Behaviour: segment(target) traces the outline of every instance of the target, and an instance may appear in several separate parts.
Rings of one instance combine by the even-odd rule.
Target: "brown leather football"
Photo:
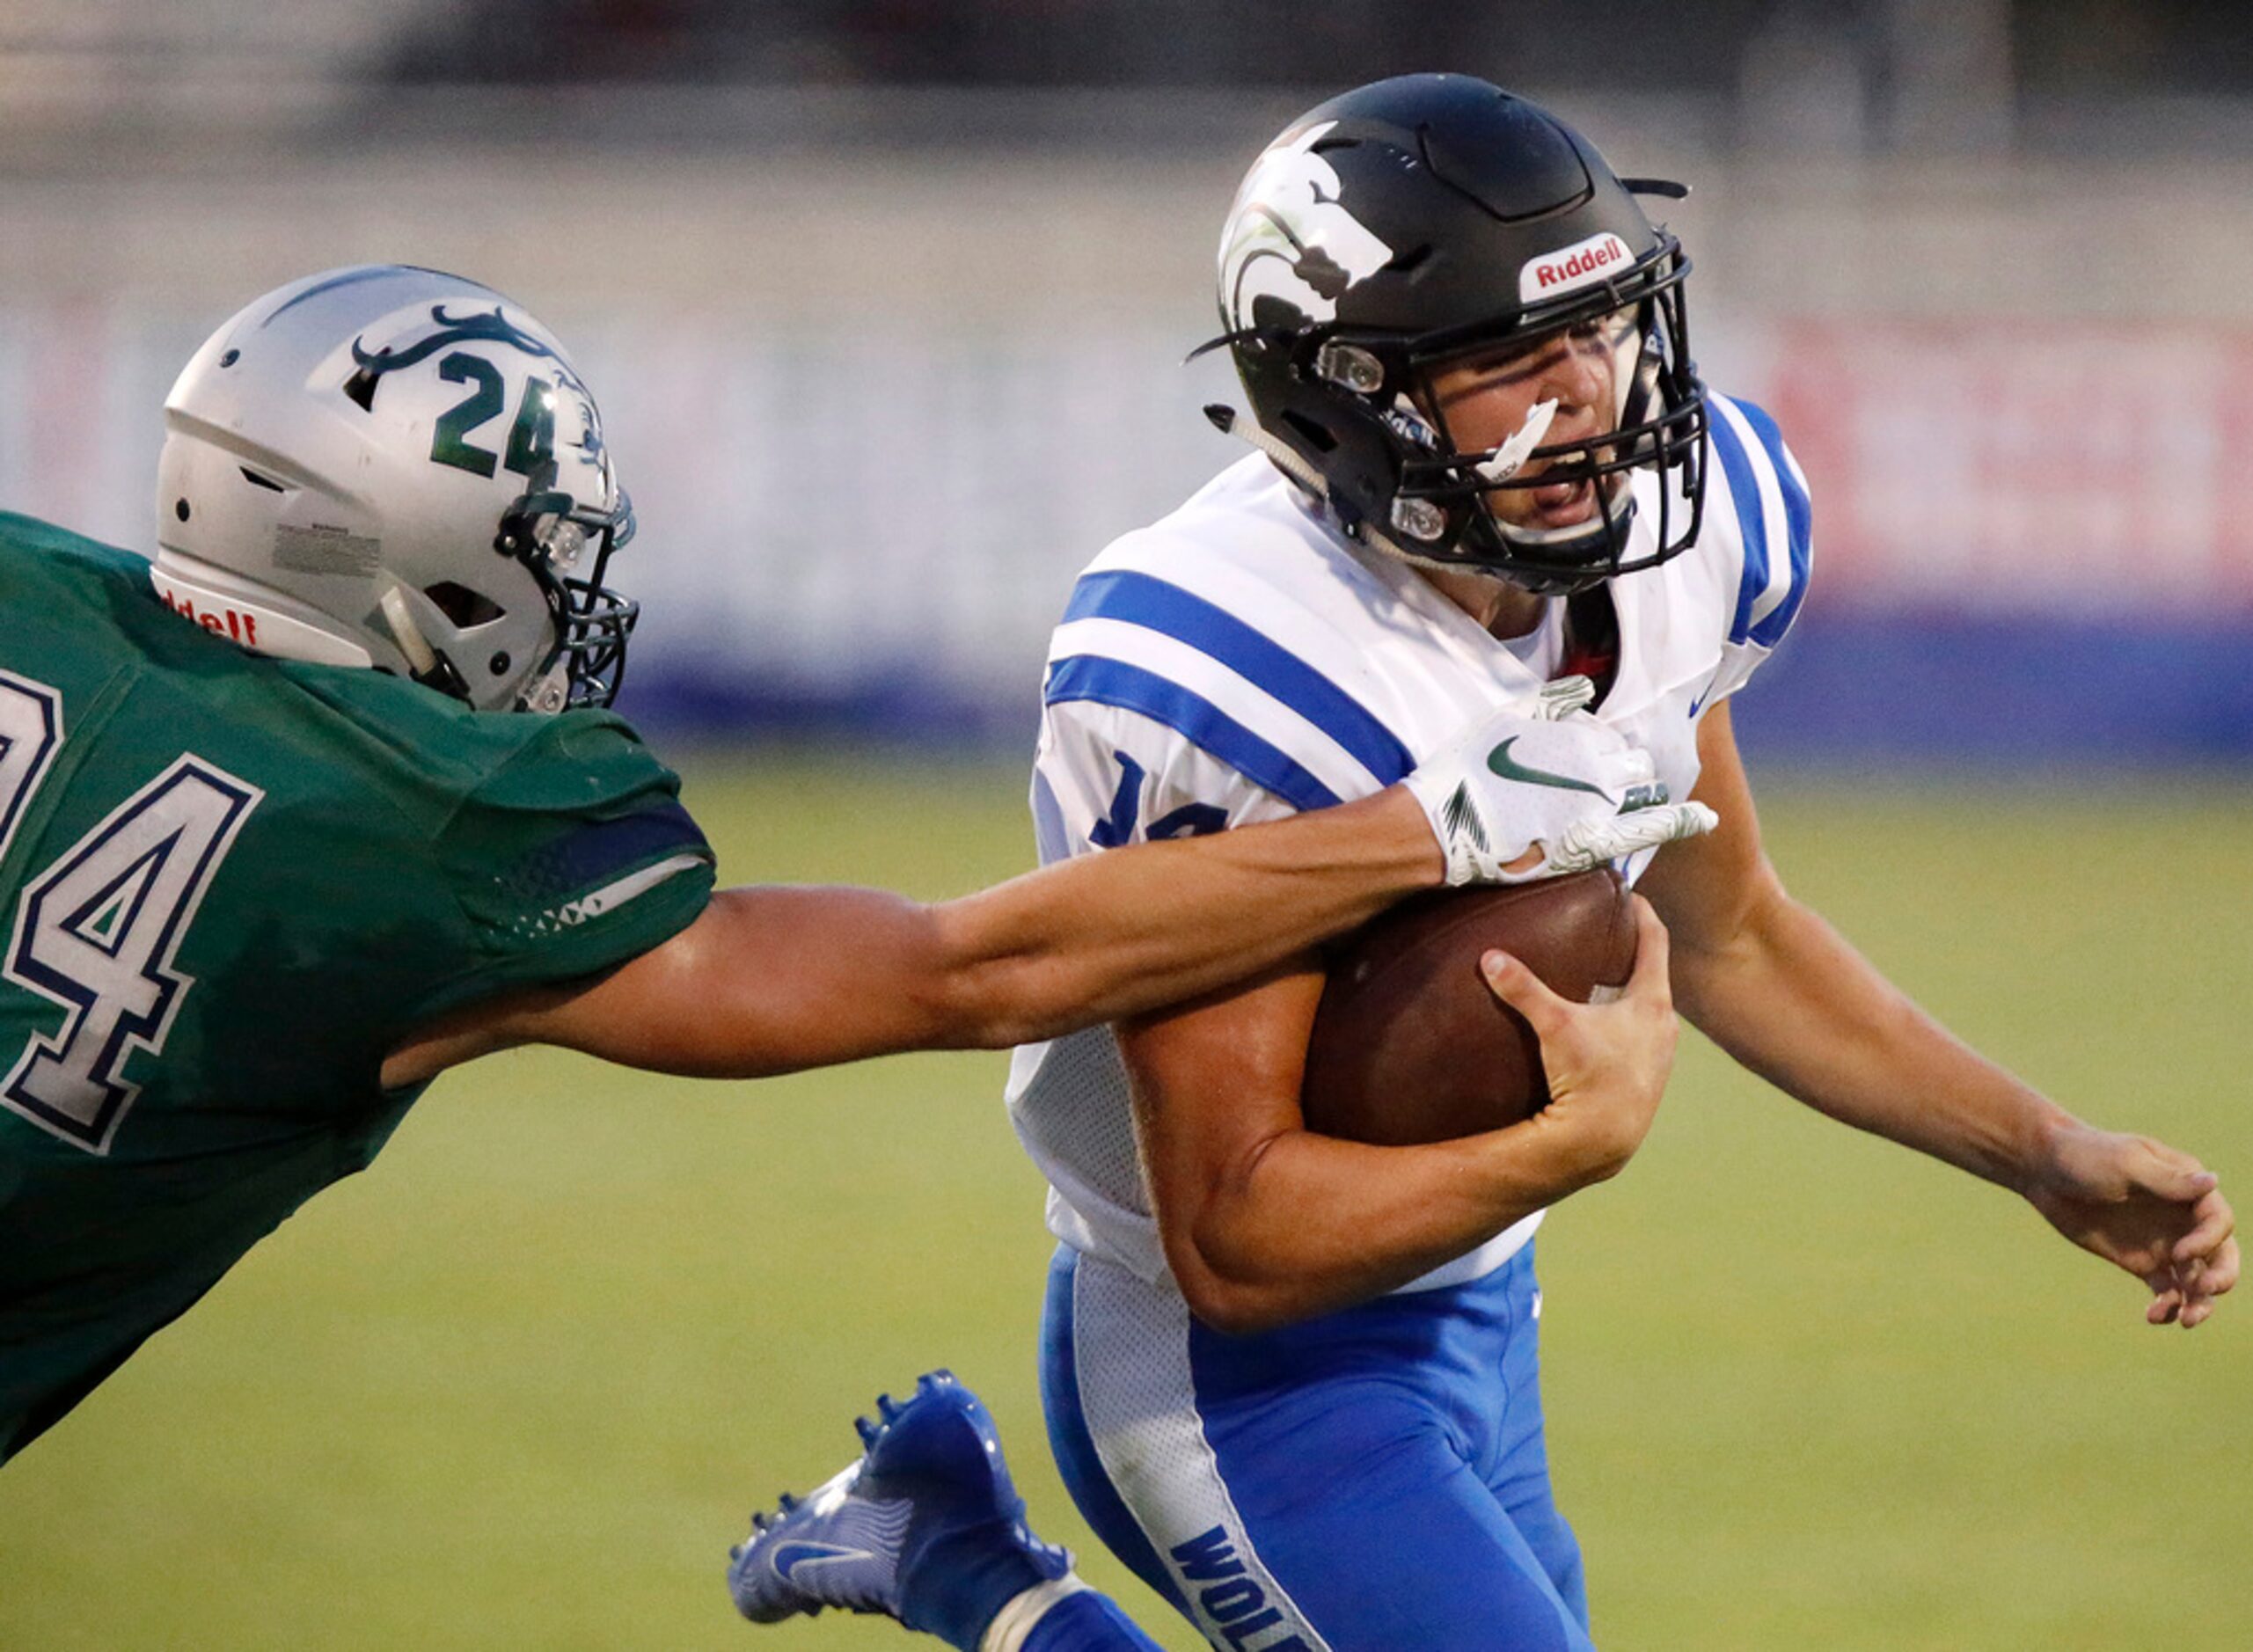
[[[1493,947],[1511,952],[1560,995],[1587,1003],[1597,988],[1623,986],[1632,971],[1638,935],[1627,887],[1613,871],[1598,870],[1524,884],[1436,893],[1404,903],[1349,937],[1335,949],[1310,1045],[1301,1103],[1309,1129],[1359,1142],[1391,1145],[1431,1143],[1503,1127],[1528,1117],[1550,1100],[1535,1037],[1525,1020],[1492,994],[1478,966],[1481,955]]]

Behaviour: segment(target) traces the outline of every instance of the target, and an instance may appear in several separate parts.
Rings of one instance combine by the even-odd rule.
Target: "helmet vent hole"
[[[191,515],[191,509],[188,501],[184,497],[176,499],[173,508],[177,519],[184,523],[189,520]]]
[[[1429,259],[1433,251],[1432,244],[1424,243],[1394,258],[1385,268],[1388,273],[1407,274],[1414,272]]]
[[[238,467],[245,480],[256,486],[277,493],[283,493],[287,491],[283,484],[252,471],[246,467]],[[181,508],[182,520],[186,519],[185,501]]]
[[[485,596],[457,582],[443,581],[426,588],[423,593],[457,629],[467,629],[502,618],[505,610]]]
[[[240,353],[238,349],[229,348],[220,357],[216,365],[223,369],[230,367],[239,360]]]
[[[1321,453],[1328,453],[1335,450],[1337,444],[1335,438],[1329,430],[1292,410],[1284,410],[1280,420]]]
[[[343,384],[343,394],[366,412],[372,413],[372,402],[379,376],[364,366],[355,371]]]

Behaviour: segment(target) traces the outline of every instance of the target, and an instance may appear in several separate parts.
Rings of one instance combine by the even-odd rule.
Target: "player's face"
[[[1427,392],[1439,424],[1459,453],[1483,453],[1499,447],[1521,431],[1532,409],[1544,401],[1555,401],[1554,415],[1539,443],[1543,447],[1583,443],[1616,430],[1637,343],[1634,311],[1624,309],[1589,321],[1532,347],[1467,355],[1433,372]],[[1496,487],[1486,495],[1490,514],[1507,525],[1540,531],[1586,524],[1599,510],[1593,482],[1583,480],[1547,486]],[[1538,478],[1551,462],[1536,459],[1517,473],[1518,481]]]

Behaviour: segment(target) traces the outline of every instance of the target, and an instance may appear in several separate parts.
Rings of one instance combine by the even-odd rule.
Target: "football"
[[[1525,1021],[1492,993],[1479,967],[1488,949],[1510,951],[1560,995],[1587,1003],[1598,990],[1623,986],[1633,969],[1637,931],[1626,884],[1608,867],[1530,883],[1430,895],[1408,902],[1347,938],[1335,951],[1310,1044],[1301,1104],[1309,1129],[1375,1145],[1406,1145],[1450,1139],[1520,1122],[1549,1100],[1536,1037]]]

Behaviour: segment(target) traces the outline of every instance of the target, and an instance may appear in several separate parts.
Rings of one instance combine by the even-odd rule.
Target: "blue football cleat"
[[[889,1615],[909,1626],[969,1648],[1002,1606],[1026,1590],[1065,1575],[1072,1564],[1067,1551],[1036,1541],[1024,1524],[1024,1503],[1013,1488],[991,1417],[975,1394],[943,1370],[919,1378],[915,1393],[903,1404],[880,1396],[877,1420],[857,1422],[866,1450],[860,1458],[801,1500],[784,1495],[775,1514],[754,1514],[751,1536],[731,1552],[730,1588],[740,1613],[765,1624],[830,1606]]]

